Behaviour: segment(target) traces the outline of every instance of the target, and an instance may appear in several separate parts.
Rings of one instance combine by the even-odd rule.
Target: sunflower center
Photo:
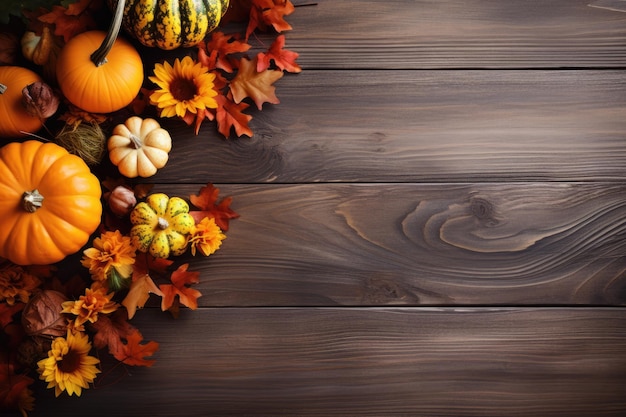
[[[81,354],[71,349],[63,356],[62,360],[57,363],[58,368],[61,372],[68,373],[72,373],[79,369],[81,361]]]
[[[184,101],[193,99],[197,93],[197,89],[195,84],[193,80],[189,79],[181,78],[175,78],[170,84],[170,91],[174,98],[179,101]]]

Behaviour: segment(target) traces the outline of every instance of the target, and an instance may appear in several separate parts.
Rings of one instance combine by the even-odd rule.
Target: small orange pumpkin
[[[57,60],[56,75],[59,86],[65,97],[73,104],[83,110],[93,113],[108,113],[116,111],[130,104],[137,95],[142,85],[144,77],[143,63],[137,50],[127,41],[121,38],[117,38],[121,24],[124,1],[120,1],[113,20],[107,33],[96,30],[84,32],[77,35],[68,41],[61,51]]]
[[[0,137],[8,138],[12,138],[24,136],[26,132],[35,133],[43,126],[43,120],[37,117],[31,116],[26,110],[22,103],[22,91],[24,87],[35,82],[43,80],[36,73],[26,68],[15,66],[0,66],[0,115]]]
[[[100,224],[102,210],[100,182],[81,158],[70,153],[62,147],[51,142],[44,143],[34,140],[29,140],[22,142],[11,142],[0,149],[0,218],[2,222],[0,229],[0,256],[20,265],[43,265],[55,263],[76,252],[87,243],[90,236]]]

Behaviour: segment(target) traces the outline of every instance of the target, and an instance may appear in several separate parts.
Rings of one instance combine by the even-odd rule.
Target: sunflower
[[[200,110],[211,108],[217,108],[217,103],[214,98],[217,94],[214,87],[215,74],[209,72],[208,68],[195,61],[190,56],[186,56],[181,60],[177,58],[172,67],[167,61],[162,64],[156,63],[154,70],[155,75],[148,78],[160,87],[150,95],[150,103],[156,106],[160,111],[160,117],[170,117],[177,116],[183,118],[188,112],[195,114]]]
[[[55,396],[59,396],[63,391],[67,391],[70,396],[74,394],[80,396],[83,388],[88,388],[89,384],[93,382],[96,376],[100,371],[96,366],[100,361],[96,358],[88,355],[91,347],[88,336],[80,332],[74,333],[68,330],[66,338],[60,337],[53,340],[51,348],[48,352],[48,357],[37,362],[40,378],[48,383],[47,388],[55,387]]]

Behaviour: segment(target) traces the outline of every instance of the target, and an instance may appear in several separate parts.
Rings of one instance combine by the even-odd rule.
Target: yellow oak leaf
[[[275,104],[281,103],[275,94],[275,86],[272,84],[283,76],[283,71],[277,70],[267,70],[260,72],[257,71],[257,57],[252,60],[245,58],[241,58],[237,74],[230,84],[230,88],[234,102],[239,103],[247,97],[251,98],[254,102],[260,111],[264,102]]]

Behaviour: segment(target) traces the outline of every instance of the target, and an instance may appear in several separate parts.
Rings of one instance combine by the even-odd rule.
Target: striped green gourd
[[[123,22],[124,29],[141,43],[146,46],[169,50],[181,47],[189,47],[194,46],[204,39],[207,34],[216,29],[228,8],[229,0],[126,0]],[[118,0],[109,0],[110,7],[114,8]]]

